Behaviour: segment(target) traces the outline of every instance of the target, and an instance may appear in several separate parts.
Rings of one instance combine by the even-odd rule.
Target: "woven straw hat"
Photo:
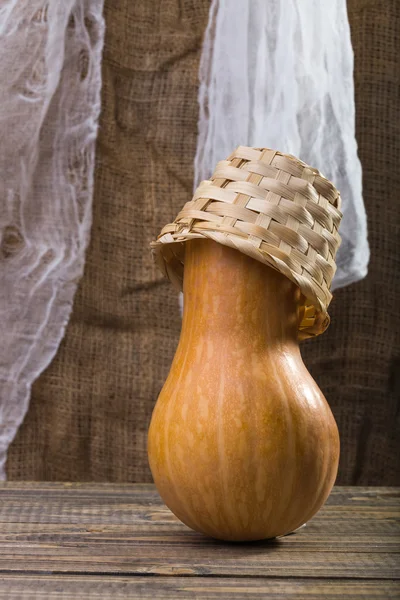
[[[211,179],[200,184],[191,201],[187,202],[174,221],[163,228],[156,241],[151,244],[155,261],[161,270],[178,288],[182,290],[184,261],[184,242],[196,238],[207,238],[236,249],[276,269],[298,285],[303,295],[300,313],[299,338],[303,339],[321,334],[329,324],[327,309],[331,300],[330,286],[336,269],[335,256],[341,240],[338,231],[341,219],[339,191],[320,172],[294,157],[267,148],[253,148],[240,146],[225,160],[219,162]]]

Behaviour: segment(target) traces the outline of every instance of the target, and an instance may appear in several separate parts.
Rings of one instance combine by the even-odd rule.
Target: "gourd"
[[[234,541],[258,540],[285,535],[307,522],[320,508],[328,497],[336,477],[339,457],[339,434],[334,418],[327,402],[303,363],[299,348],[300,307],[304,306],[304,297],[298,285],[276,269],[228,245],[209,239],[189,239],[184,242],[184,271],[183,276],[184,308],[181,335],[171,369],[154,409],[148,435],[148,452],[150,468],[157,488],[164,502],[181,521],[194,530],[219,539]],[[172,237],[167,229],[168,243]]]
[[[184,312],[181,336],[170,373],[159,397],[152,417],[148,440],[149,461],[156,486],[165,502],[180,520],[193,529],[223,540],[255,540],[279,536],[294,530],[310,519],[326,500],[336,477],[339,453],[339,439],[337,427],[328,404],[302,362],[297,338],[299,289],[281,273],[235,250],[208,240],[193,240],[186,243],[184,286]]]

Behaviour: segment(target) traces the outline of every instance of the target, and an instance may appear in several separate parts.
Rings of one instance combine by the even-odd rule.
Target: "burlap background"
[[[400,204],[399,200],[400,178],[400,132],[398,115],[400,107],[400,3],[396,0],[349,0],[348,6],[355,57],[356,125],[359,154],[363,168],[364,197],[368,218],[371,257],[368,276],[364,281],[339,290],[335,294],[330,308],[331,326],[321,338],[303,345],[303,358],[328,399],[336,417],[341,435],[342,447],[339,482],[365,485],[387,484],[400,484]]]
[[[53,363],[34,385],[30,410],[9,454],[8,477],[12,479],[147,481],[151,479],[146,457],[146,432],[153,406],[169,367],[179,334],[180,318],[176,295],[171,285],[163,280],[152,264],[147,244],[191,195],[197,119],[197,72],[202,35],[207,21],[209,0],[136,0],[106,0],[105,13],[107,27],[103,71],[103,109],[98,143],[92,239],[85,272],[64,341]],[[303,355],[313,374],[329,400],[341,430],[342,454],[339,483],[393,484],[399,481],[399,418],[400,372],[399,321],[400,275],[398,266],[399,248],[399,205],[396,192],[400,185],[398,112],[400,4],[395,0],[352,0],[348,1],[356,64],[357,135],[364,172],[364,190],[370,228],[371,264],[367,280],[336,292],[331,308],[332,325],[324,335],[303,345]]]

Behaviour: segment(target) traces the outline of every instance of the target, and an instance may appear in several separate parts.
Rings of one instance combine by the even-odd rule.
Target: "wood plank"
[[[106,550],[92,546],[67,552],[54,545],[53,547],[39,550],[34,545],[25,551],[5,553],[0,562],[0,572],[49,573],[116,573],[148,575],[218,576],[287,577],[350,578],[399,579],[399,558],[389,553],[381,554],[335,553],[301,552],[285,556],[281,553],[269,553],[261,548],[257,557],[245,550],[241,553],[223,551],[217,554],[212,553],[205,556],[187,552],[184,546],[177,552],[171,553],[168,548],[156,553],[149,547],[135,551],[121,550],[116,546]]]
[[[0,576],[0,600],[23,600],[29,598],[37,600],[83,600],[95,598],[99,600],[112,598],[116,600],[120,599],[154,598],[191,600],[195,599],[210,600],[225,598],[231,600],[237,599],[286,598],[317,600],[324,598],[330,600],[375,599],[398,598],[400,594],[400,582],[386,581],[350,580],[333,582],[309,579],[294,579],[212,578],[160,577],[156,578],[142,577],[67,576],[44,576]]]
[[[107,573],[164,575],[281,577],[360,578],[393,579],[399,577],[400,548],[400,488],[336,488],[320,513],[299,533],[274,541],[245,544],[222,543],[192,531],[179,522],[162,503],[154,487],[149,485],[59,484],[11,482],[0,486],[0,571],[7,572]]]

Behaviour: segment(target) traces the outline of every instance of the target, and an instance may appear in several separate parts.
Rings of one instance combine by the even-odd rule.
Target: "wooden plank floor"
[[[192,531],[180,523],[162,503],[152,485],[139,485],[21,483],[0,484],[0,598],[175,598],[342,598],[400,598],[400,488],[336,488],[319,514],[301,532],[274,541],[240,544],[219,542]]]

